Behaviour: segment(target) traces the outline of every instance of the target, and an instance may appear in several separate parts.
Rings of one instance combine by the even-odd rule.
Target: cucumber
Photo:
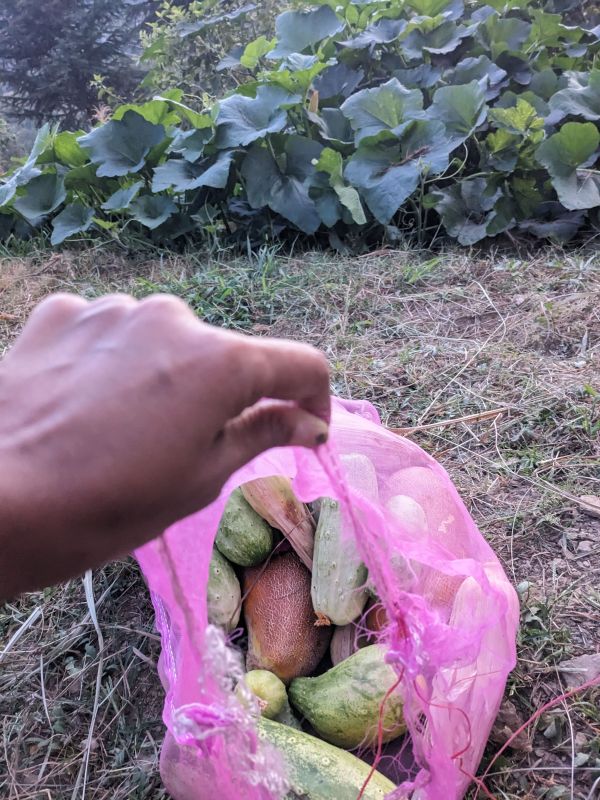
[[[371,770],[370,766],[355,756],[301,731],[292,730],[284,725],[261,717],[258,723],[259,738],[270,743],[280,751],[285,761],[292,788],[286,800],[349,800],[357,800],[360,791]],[[395,790],[395,785],[376,770],[371,777],[362,796],[362,800],[383,800],[387,795]]]
[[[340,747],[351,749],[360,745],[373,745],[377,743],[381,703],[398,680],[396,672],[385,660],[386,648],[380,645],[370,645],[358,651],[320,676],[313,678],[295,678],[289,687],[288,694],[290,702],[310,723],[317,733],[325,740]],[[406,728],[402,712],[402,698],[397,688],[386,700],[382,720],[383,742],[391,741],[405,732]]]
[[[267,670],[258,669],[249,671],[245,676],[245,681],[248,688],[259,700],[261,715],[269,719],[273,719],[283,712],[287,704],[287,695],[286,688],[282,681],[273,673]]]
[[[239,488],[233,491],[225,507],[219,526],[215,542],[217,548],[228,560],[239,566],[253,566],[265,560],[269,555],[273,546],[273,533],[269,524],[248,504]]]
[[[343,519],[338,502],[329,498],[322,498],[314,548],[311,594],[314,611],[317,615],[317,625],[328,625],[332,623],[338,626],[345,626],[359,617],[365,605],[368,596],[366,588],[368,573],[357,552],[355,544],[343,531]]]
[[[239,622],[241,611],[241,589],[240,584],[232,566],[216,547],[214,547],[209,568],[209,577],[207,589],[207,609],[208,621],[212,624],[220,626],[229,632],[235,629]]]

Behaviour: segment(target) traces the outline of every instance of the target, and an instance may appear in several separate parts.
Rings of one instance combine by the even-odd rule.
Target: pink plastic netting
[[[334,400],[330,442],[317,452],[296,448],[278,448],[262,455],[233,475],[213,505],[171,527],[162,538],[145,546],[136,553],[152,594],[163,646],[159,666],[166,693],[163,717],[168,730],[161,756],[161,775],[174,800],[201,800],[205,798],[263,800],[285,797],[288,787],[283,759],[256,736],[254,715],[241,704],[232,690],[244,671],[240,654],[219,630],[207,624],[206,585],[213,542],[225,502],[233,489],[246,481],[271,475],[289,475],[299,498],[308,503],[323,495],[340,499],[348,524],[391,623],[382,636],[400,679],[414,767],[398,780],[398,788],[388,798],[420,800],[459,800],[475,774],[502,697],[508,673],[514,667],[518,609],[517,597],[494,553],[479,532],[444,469],[413,442],[386,431],[369,403]],[[367,456],[374,466],[378,483],[375,491],[364,470],[351,470],[352,459],[339,459],[352,453]]]

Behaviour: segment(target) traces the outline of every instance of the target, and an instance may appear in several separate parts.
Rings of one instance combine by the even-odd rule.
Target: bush
[[[40,122],[51,119],[60,120],[67,126],[79,124],[91,116],[98,99],[96,90],[91,84],[95,75],[101,75],[117,93],[129,95],[141,80],[141,72],[136,70],[133,57],[140,25],[155,6],[154,0],[142,0],[136,3],[124,3],[120,0],[49,0],[42,4],[37,0],[14,0],[2,3],[0,10],[0,85],[3,89],[5,110],[15,116],[34,119]]]
[[[238,0],[203,0],[183,5],[173,0],[164,0],[154,19],[142,33],[142,63],[148,70],[142,86],[146,89],[160,92],[173,88],[182,89],[188,101],[194,106],[205,94],[219,96],[239,83],[232,70],[226,68],[228,53],[243,50],[242,42],[256,38],[259,34],[273,33],[275,16],[283,4],[282,0],[258,0],[257,4]]]
[[[441,229],[465,246],[502,234],[568,240],[597,226],[600,203],[599,147],[600,71],[591,66],[600,45],[597,32],[562,25],[561,15],[548,13],[534,3],[470,3],[465,9],[461,0],[344,0],[305,11],[287,11],[277,18],[275,39],[260,36],[229,62],[247,77],[231,95],[196,112],[183,104],[181,91],[136,107],[121,106],[111,120],[84,136],[43,130],[28,161],[0,187],[0,206],[6,231],[17,222],[36,228],[52,225],[52,243],[93,228],[120,236],[125,229],[165,242],[212,234],[254,243],[266,237],[297,237],[300,232],[316,241],[365,245],[412,236],[422,243],[431,242]]]

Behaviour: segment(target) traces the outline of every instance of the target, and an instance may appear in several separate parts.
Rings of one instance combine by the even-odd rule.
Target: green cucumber
[[[343,518],[338,502],[329,498],[322,498],[318,523],[315,536],[311,591],[313,607],[318,619],[316,625],[327,625],[332,623],[338,626],[345,626],[359,617],[364,608],[368,596],[366,588],[368,573],[357,552],[355,543],[343,530]]]
[[[398,678],[394,668],[385,661],[386,648],[380,645],[370,645],[358,651],[323,674],[314,678],[295,678],[288,689],[289,701],[323,739],[340,747],[351,749],[360,745],[373,745],[377,743],[381,704],[386,697],[382,720],[383,742],[391,741],[405,732],[406,728],[402,712],[402,699],[397,687],[388,698],[388,692],[397,685]]]
[[[248,504],[239,488],[233,491],[225,507],[219,526],[215,543],[220,552],[230,561],[239,566],[253,566],[265,560],[269,555],[273,547],[273,533],[269,524]]]
[[[209,623],[222,627],[228,632],[234,630],[239,622],[241,611],[241,589],[240,584],[232,566],[216,547],[214,547],[209,568],[209,577],[207,589],[207,613]]]
[[[356,800],[371,771],[371,767],[363,761],[355,756],[303,732],[291,729],[284,725],[261,717],[258,723],[259,738],[270,743],[280,751],[286,763],[292,791],[287,795],[287,800]],[[397,787],[380,773],[375,771],[371,776],[362,796],[362,800],[382,800]]]

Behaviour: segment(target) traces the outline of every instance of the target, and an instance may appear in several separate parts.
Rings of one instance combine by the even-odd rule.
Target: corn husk
[[[288,478],[281,476],[273,476],[254,480],[245,484],[241,487],[244,497],[253,509],[274,528],[282,532],[288,540],[305,566],[312,570],[315,528],[314,520],[307,506],[299,501],[293,491],[291,482]]]
[[[338,627],[334,631],[330,646],[330,654],[332,662],[334,666],[348,658],[358,649],[357,644],[357,627],[355,623],[350,623],[344,626]]]

